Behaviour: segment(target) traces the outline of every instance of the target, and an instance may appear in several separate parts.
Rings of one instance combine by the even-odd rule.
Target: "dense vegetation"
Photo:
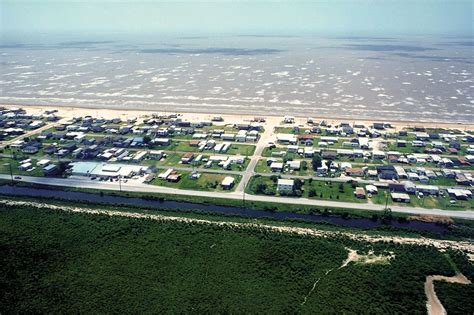
[[[438,297],[441,302],[449,315],[458,315],[473,314],[474,308],[474,284],[467,285],[463,284],[455,284],[449,283],[442,281],[435,281],[435,290]]]
[[[436,281],[434,284],[437,295],[449,314],[472,314],[474,309],[474,284],[464,285],[466,284],[457,284],[447,283],[443,281]],[[451,250],[446,254],[449,254],[449,258],[456,269],[456,271],[461,273],[466,276],[469,280],[474,281],[474,263],[470,261],[464,252]]]
[[[49,210],[6,207],[0,210],[0,313],[77,312],[100,313],[104,312],[239,313],[426,313],[423,281],[427,274],[454,275],[454,270],[446,257],[433,248],[378,243],[372,245],[344,239],[323,239],[265,231],[175,222],[161,222],[95,215],[71,214]],[[338,269],[347,254],[345,246],[365,252],[371,249],[377,253],[392,252],[396,256],[387,264],[349,264],[346,268]],[[322,278],[304,304],[304,299],[318,278]]]

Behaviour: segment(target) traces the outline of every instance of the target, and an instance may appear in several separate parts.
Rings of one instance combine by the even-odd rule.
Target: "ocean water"
[[[154,35],[128,36],[116,34],[112,36],[91,37],[64,35],[2,38],[0,42],[0,103],[7,104],[38,105],[42,104],[198,112],[264,114],[282,115],[287,114],[307,116],[429,121],[474,122],[474,42],[467,38],[412,38],[284,36],[245,35],[229,36],[189,37]]]

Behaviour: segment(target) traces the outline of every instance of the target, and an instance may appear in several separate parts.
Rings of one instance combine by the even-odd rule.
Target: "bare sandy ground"
[[[357,251],[349,248],[345,248],[348,250],[348,256],[347,258],[339,268],[340,269],[345,267],[351,262],[366,264],[384,264],[389,263],[391,259],[395,257],[393,253],[389,253],[388,255],[375,255],[373,251],[369,251],[367,255],[358,254]]]
[[[202,112],[194,113],[174,111],[159,111],[128,109],[117,109],[84,107],[72,107],[52,105],[51,106],[41,105],[21,105],[0,104],[0,106],[9,108],[16,107],[22,107],[27,108],[30,113],[41,113],[47,110],[58,109],[58,115],[64,117],[84,116],[89,115],[96,117],[118,117],[122,118],[131,117],[143,118],[152,114],[181,114],[186,120],[191,121],[210,120],[215,116],[220,116],[224,118],[224,123],[230,123],[249,122],[255,117],[263,117],[259,114],[240,114],[218,113],[210,111],[206,113],[206,109],[202,109]],[[422,122],[415,120],[383,120],[381,121],[390,123],[397,129],[402,127],[413,126],[438,127],[465,129],[470,130],[474,129],[474,122],[471,124],[466,123],[434,122]],[[355,122],[368,125],[374,122],[381,122],[376,116],[373,120],[350,118],[325,117],[311,116],[317,121],[324,120],[332,124],[342,122]],[[265,115],[267,121],[277,125],[282,121],[283,116],[273,112],[270,112]],[[302,125],[306,124],[307,116],[295,116],[295,125]]]
[[[427,307],[428,315],[443,315],[447,314],[446,310],[438,298],[435,291],[434,285],[434,281],[445,281],[450,283],[469,284],[472,282],[462,274],[457,274],[456,276],[450,277],[443,276],[439,275],[432,275],[426,277],[425,286],[425,293],[427,297]]]

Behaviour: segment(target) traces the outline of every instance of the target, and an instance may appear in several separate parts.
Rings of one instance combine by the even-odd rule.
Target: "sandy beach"
[[[22,105],[0,104],[0,107],[14,108],[15,107],[22,107],[26,109],[31,113],[41,113],[47,110],[58,109],[58,116],[65,118],[72,118],[76,116],[85,116],[90,115],[96,117],[118,117],[122,118],[131,117],[144,118],[152,114],[166,115],[167,114],[180,114],[185,120],[192,121],[210,120],[216,116],[220,116],[224,119],[223,123],[233,123],[248,122],[252,120],[256,117],[263,117],[274,126],[280,124],[284,115],[272,112],[264,115],[248,113],[245,114],[232,112],[220,113],[214,112],[205,107],[196,112],[183,112],[175,110],[171,111],[141,109],[119,108],[109,109],[111,108],[49,105]],[[435,128],[439,127],[448,128],[455,128],[463,130],[474,130],[474,123],[446,122],[440,122],[409,120],[387,120],[383,119],[377,120],[372,120],[342,117],[307,116],[295,114],[295,125],[305,125],[308,117],[312,118],[316,121],[326,120],[330,124],[336,124],[342,122],[354,123],[355,122],[367,125],[377,122],[384,122],[389,123],[397,129],[413,126],[421,126]]]

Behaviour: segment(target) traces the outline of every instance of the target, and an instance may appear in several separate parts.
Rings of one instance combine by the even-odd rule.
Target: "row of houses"
[[[379,179],[394,180],[396,179],[401,180],[406,179],[414,181],[419,181],[422,183],[428,183],[430,179],[445,178],[450,178],[455,179],[458,185],[468,185],[466,186],[474,185],[474,181],[471,172],[462,170],[441,169],[439,170],[427,169],[423,167],[409,168],[406,169],[400,166],[388,165],[378,165],[376,168],[375,173],[369,171],[369,177],[378,177]]]
[[[26,159],[21,161],[20,160],[18,168],[21,172],[22,171],[30,172],[39,167],[42,169],[44,176],[48,176],[55,175],[57,174],[59,170],[58,166],[51,161],[52,160],[44,159],[35,162],[31,159]]]
[[[213,125],[211,121],[206,121],[192,122],[186,121],[176,115],[160,116],[152,115],[153,118],[145,119],[142,124],[138,123],[136,118],[130,119],[129,117],[126,122],[122,122],[119,118],[112,118],[108,119],[102,118],[94,118],[90,116],[81,117],[77,117],[71,121],[58,126],[56,130],[76,131],[115,134],[124,134],[146,135],[152,137],[171,137],[177,135],[193,135],[194,138],[223,137],[230,141],[235,141],[246,142],[252,141],[254,142],[258,140],[258,131],[261,130],[261,124],[256,122],[248,124],[236,124],[232,127],[239,132],[228,134],[222,129],[215,129],[209,132],[198,132],[195,130]]]
[[[27,114],[26,111],[20,108],[14,108],[8,109],[4,108],[0,108],[0,140],[4,140],[8,137],[13,137],[21,135],[29,131],[37,129],[44,126],[48,121],[54,121],[59,118],[53,114],[41,114],[35,115],[31,114]]]
[[[266,162],[272,172],[283,172],[285,168],[290,171],[297,171],[301,169],[301,161],[299,160],[293,160],[284,162],[278,161],[276,161],[272,159],[268,159]]]
[[[392,200],[399,202],[409,202],[410,200],[409,195],[415,195],[413,194],[424,195],[438,195],[442,192],[438,186],[431,185],[427,185],[415,184],[409,181],[405,181],[398,183],[389,183],[388,188],[392,195]],[[463,188],[454,187],[450,188],[446,188],[446,192],[450,198],[453,198],[459,200],[466,200],[472,198],[472,190]]]
[[[193,140],[189,142],[190,147],[197,147],[199,151],[209,150],[213,150],[216,153],[225,153],[230,149],[231,145],[232,144],[227,142],[222,143],[218,143],[214,140],[210,139],[212,140]]]
[[[470,166],[474,161],[474,155],[469,155],[446,158],[436,154],[428,154],[420,153],[406,154],[396,151],[391,151],[385,152],[376,150],[370,151],[366,151],[359,149],[345,149],[327,150],[311,147],[300,147],[296,145],[289,145],[283,150],[272,150],[271,155],[275,157],[282,157],[286,156],[288,152],[294,152],[306,158],[310,158],[319,153],[323,158],[331,160],[344,157],[351,158],[359,158],[379,160],[386,160],[391,163],[410,164],[420,164],[433,163],[445,167]],[[270,148],[276,146],[270,145]]]

